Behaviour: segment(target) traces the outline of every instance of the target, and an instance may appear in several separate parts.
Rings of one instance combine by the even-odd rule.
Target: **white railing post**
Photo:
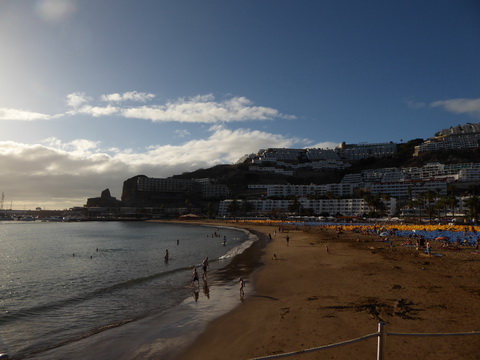
[[[384,327],[385,327],[385,323],[383,322],[379,322],[378,325],[378,333],[377,352],[377,360],[385,360],[384,355],[385,344],[386,334]]]

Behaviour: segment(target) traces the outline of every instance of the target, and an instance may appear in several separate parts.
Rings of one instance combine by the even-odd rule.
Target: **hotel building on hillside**
[[[313,200],[305,198],[299,198],[298,202],[303,209],[311,209],[313,213],[318,215],[327,213],[331,215],[341,214],[344,216],[359,216],[372,210],[363,199],[333,199]],[[288,213],[294,201],[295,200],[279,200],[268,199],[264,200],[247,200],[252,206],[251,213],[260,216],[268,215],[274,212],[284,213]],[[235,200],[241,208],[243,200],[238,200],[228,199],[220,202],[218,214],[221,216],[228,216],[235,215],[230,213],[231,205]],[[388,200],[384,200],[386,211],[388,216],[393,216],[396,211],[396,207],[397,203],[395,197]]]
[[[318,185],[313,184],[309,185],[277,185],[273,184],[269,185],[265,184],[256,184],[248,185],[249,190],[250,189],[264,190],[264,195],[268,197],[286,197],[290,196],[301,197],[312,195],[324,196],[331,194],[336,197],[342,197],[351,196],[353,193],[353,185],[346,183],[332,183],[334,184]]]

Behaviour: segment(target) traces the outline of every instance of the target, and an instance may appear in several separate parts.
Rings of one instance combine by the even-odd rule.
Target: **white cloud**
[[[81,92],[76,92],[78,93],[72,93],[67,95],[67,104],[69,107],[76,108],[80,107],[83,104],[88,102],[92,100],[91,98],[86,96],[85,93]]]
[[[26,111],[18,109],[4,108],[0,108],[0,120],[4,120],[25,121],[48,120],[52,118],[50,115],[34,112]]]
[[[86,105],[78,108],[73,111],[72,110],[69,114],[71,115],[80,114],[92,115],[90,116],[96,117],[109,116],[117,114],[120,110],[118,108],[111,105],[103,106],[105,107],[97,106],[90,106]]]
[[[126,101],[141,102],[145,102],[154,98],[155,98],[155,94],[133,91],[129,92],[126,92],[122,94],[116,93],[105,95],[103,95],[99,98],[103,101],[108,102],[121,102]]]
[[[470,99],[460,98],[458,99],[453,99],[441,101],[437,101],[430,104],[433,107],[441,107],[448,111],[459,114],[465,114],[480,115],[480,99]]]
[[[180,130],[175,130],[175,135],[176,133],[177,137],[182,138],[189,136],[190,136],[190,132],[189,131],[184,129],[182,130],[178,129]]]
[[[215,165],[235,162],[245,154],[257,152],[260,148],[306,146],[309,141],[256,130],[244,129],[231,130],[221,125],[232,121],[269,120],[277,118],[294,119],[294,116],[285,115],[273,108],[256,106],[245,97],[233,97],[219,102],[210,94],[180,99],[150,106],[132,107],[130,102],[144,103],[155,98],[153,94],[132,91],[123,93],[114,93],[101,96],[95,99],[82,92],[69,93],[66,98],[67,111],[53,115],[11,108],[0,108],[0,120],[45,120],[85,114],[94,117],[110,116],[115,115],[153,121],[188,122],[211,124],[207,138],[186,141],[179,145],[153,145],[145,148],[144,152],[118,148],[103,149],[101,143],[85,139],[64,142],[57,138],[49,138],[35,145],[8,141],[0,142],[0,162],[2,166],[0,182],[9,202],[17,203],[13,208],[19,208],[19,203],[29,204],[27,208],[43,207],[60,208],[84,205],[87,198],[97,196],[106,188],[110,188],[113,196],[121,197],[123,181],[138,174],[156,177],[165,177]],[[192,136],[188,130],[178,130],[174,133],[179,137]]]
[[[123,102],[146,102],[153,99],[156,95],[148,93],[132,91],[121,94],[115,93],[100,96],[101,105],[95,104],[94,99],[81,92],[72,93],[67,95],[66,104],[69,109],[64,114],[48,115],[35,112],[8,108],[0,108],[0,120],[34,120],[57,119],[66,116],[74,116],[80,114],[96,117],[113,116],[121,116],[127,118],[149,120],[153,122],[179,122],[212,124],[245,121],[259,121],[272,120],[277,118],[288,119],[295,119],[295,116],[282,114],[277,109],[261,106],[255,106],[251,101],[244,97],[235,97],[222,101],[216,101],[212,94],[200,95],[189,98],[182,98],[162,104],[147,105],[138,107],[132,106],[125,106]]]
[[[241,121],[256,120],[271,120],[275,118],[283,118],[294,119],[294,116],[284,115],[277,110],[272,108],[257,106],[253,106],[253,103],[245,97],[235,97],[221,102],[217,102],[212,95],[203,95],[185,99],[183,98],[168,102],[164,105],[146,106],[124,109],[122,112],[124,117],[131,118],[136,118],[148,120],[155,122],[177,122],[200,123],[215,123]]]
[[[256,130],[244,129],[231,130],[219,125],[215,125],[210,128],[211,135],[207,138],[194,140],[185,143],[180,146],[173,146],[171,145],[151,147],[147,154],[153,158],[156,163],[160,162],[166,165],[175,165],[179,164],[192,170],[198,167],[203,167],[226,163],[232,163],[236,161],[245,154],[255,152],[262,148],[275,147],[291,147],[295,144],[304,141],[296,138],[287,138],[281,135],[264,132]]]
[[[88,156],[96,152],[101,142],[96,141],[92,141],[84,139],[77,139],[72,141],[68,143],[65,143],[58,139],[53,137],[43,140],[42,142],[44,145],[53,149],[60,150],[66,152],[68,152],[73,155],[82,156]]]
[[[67,95],[67,105],[73,109],[66,112],[66,114],[71,116],[79,114],[85,114],[93,116],[93,117],[108,116],[118,113],[119,109],[109,104],[105,106],[93,106],[88,103],[92,101],[92,98],[87,96],[84,93],[78,92]],[[56,116],[59,117],[59,115]]]
[[[336,148],[339,144],[340,143],[328,142],[323,142],[313,145],[309,145],[308,148],[313,148],[328,149],[332,149]]]
[[[61,208],[85,205],[87,197],[98,197],[103,189],[110,188],[113,196],[120,198],[124,180],[141,173],[153,177],[166,177],[215,165],[235,162],[245,154],[257,152],[260,148],[277,147],[293,147],[297,144],[305,144],[305,140],[254,130],[244,129],[231,130],[217,125],[211,127],[208,138],[189,141],[177,146],[171,145],[151,146],[141,153],[127,149],[123,150],[117,149],[103,150],[99,142],[82,139],[66,142],[53,138],[45,139],[42,144],[30,145],[14,142],[0,142],[0,162],[2,166],[1,183],[7,202],[13,201],[15,209],[22,204],[30,204],[28,208],[42,207]]]

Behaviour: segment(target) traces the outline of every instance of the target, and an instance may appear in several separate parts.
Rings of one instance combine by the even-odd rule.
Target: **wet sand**
[[[405,239],[393,239],[393,247],[373,236],[347,232],[337,236],[334,231],[315,228],[279,232],[277,226],[236,223],[218,223],[223,225],[240,227],[272,235],[272,240],[263,251],[262,266],[248,278],[245,299],[238,307],[210,323],[199,337],[178,359],[240,360],[300,350],[344,341],[376,332],[379,321],[386,322],[386,331],[410,333],[443,333],[480,331],[480,255],[472,253],[473,249],[457,251],[439,250],[439,243],[433,243],[433,253],[444,255],[427,257],[413,247],[401,246]],[[480,335],[459,337],[410,337],[388,336],[386,344],[386,358],[390,360],[411,359],[480,359]],[[377,342],[375,338],[357,343],[332,349],[289,357],[293,359],[375,359]],[[286,235],[291,239],[287,246]]]

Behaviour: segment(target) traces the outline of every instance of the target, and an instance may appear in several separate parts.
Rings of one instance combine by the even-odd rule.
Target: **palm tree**
[[[450,208],[452,215],[453,218],[455,218],[455,209],[458,205],[458,199],[452,194],[447,197],[447,201],[448,205]]]
[[[235,199],[233,199],[231,203],[228,206],[228,211],[234,218],[236,214],[239,209],[239,204],[237,200]]]
[[[474,195],[470,197],[470,198],[466,200],[465,204],[468,208],[469,216],[472,220],[475,224],[478,218],[478,214],[480,213],[480,199],[478,196]]]
[[[417,194],[417,198],[416,199],[417,205],[420,211],[419,212],[419,218],[421,222],[421,220],[422,214],[425,209],[425,203],[426,193],[421,192]]]
[[[209,218],[213,218],[214,216],[214,206],[212,202],[208,202],[207,207],[207,217]]]
[[[248,215],[248,213],[252,211],[254,208],[254,207],[253,203],[249,202],[248,200],[244,200],[241,205],[241,211],[243,215]]]
[[[372,212],[380,215],[384,215],[386,210],[386,208],[385,204],[382,200],[385,196],[381,194],[377,194],[373,195],[370,193],[366,193],[363,198],[367,205],[372,211]]]
[[[288,208],[289,212],[293,213],[297,213],[298,216],[302,215],[301,214],[301,204],[298,199],[299,198],[295,196],[293,199],[293,201],[289,206]]]
[[[409,199],[406,206],[407,208],[412,210],[413,217],[414,223],[415,221],[416,213],[415,209],[416,210],[418,204],[417,200],[413,199]]]
[[[370,193],[366,193],[363,195],[363,199],[367,205],[370,209],[372,213],[375,212],[375,201],[374,196]]]
[[[430,222],[431,224],[433,215],[435,214],[436,208],[434,204],[435,201],[437,196],[435,191],[430,190],[425,194],[425,198],[426,204],[425,209],[427,212],[429,219],[429,224]]]
[[[442,216],[442,210],[443,212],[443,216],[446,217],[448,204],[448,200],[447,197],[443,196],[436,201],[435,206],[435,207],[438,212],[440,217]]]

